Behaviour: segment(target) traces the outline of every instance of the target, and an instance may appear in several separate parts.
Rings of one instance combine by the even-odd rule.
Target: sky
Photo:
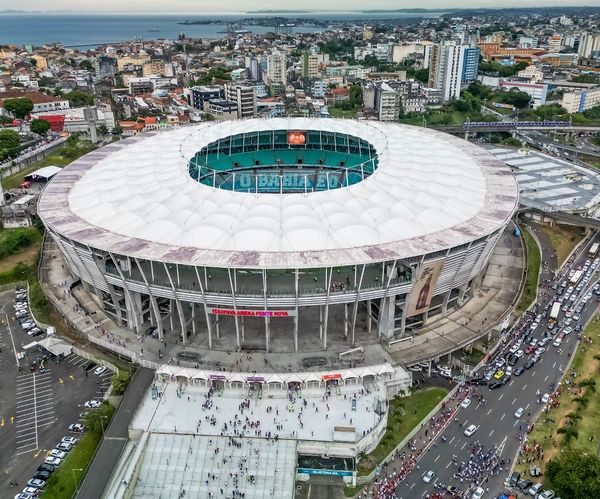
[[[218,12],[243,12],[249,10],[272,9],[287,9],[296,8],[304,10],[342,10],[420,8],[441,9],[445,8],[476,7],[575,6],[600,6],[600,0],[423,0],[419,1],[411,0],[303,0],[295,3],[278,0],[225,0],[218,2],[211,0],[130,0],[70,0],[21,0],[17,2],[13,0],[0,0],[0,10],[48,11],[99,12],[109,13],[114,12],[137,12],[141,13],[158,12],[187,12],[200,14]]]

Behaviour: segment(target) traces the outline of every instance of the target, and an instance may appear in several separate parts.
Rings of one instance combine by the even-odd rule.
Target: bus
[[[574,286],[577,285],[583,274],[583,271],[581,270],[577,270],[573,275],[570,280],[570,284]]]
[[[561,308],[561,303],[557,301],[552,305],[552,308],[549,316],[548,323],[549,329],[553,329],[558,319],[558,316],[560,312]]]
[[[594,243],[590,248],[588,255],[588,258],[592,259],[596,257],[598,253],[598,251],[600,247],[600,243]]]

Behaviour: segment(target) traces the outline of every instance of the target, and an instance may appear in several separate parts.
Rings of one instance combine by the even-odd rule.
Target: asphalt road
[[[44,373],[30,371],[28,364],[38,358],[38,353],[30,353],[21,362],[21,370],[17,369],[13,344],[17,351],[22,351],[21,345],[29,343],[33,340],[22,330],[19,323],[13,319],[14,289],[0,294],[0,387],[0,498],[11,497],[21,490],[51,449],[68,433],[67,428],[69,424],[77,422],[79,414],[84,410],[83,405],[87,400],[100,397],[110,384],[110,371],[99,377],[90,372],[87,377],[81,366],[87,363],[86,359],[72,355],[60,362],[46,361]],[[10,482],[18,482],[18,488],[8,486]],[[5,313],[9,318],[8,325]]]
[[[154,379],[154,371],[146,368],[138,368],[132,379],[110,424],[92,462],[88,467],[84,478],[75,497],[79,499],[100,499],[123,450],[128,440],[128,428],[135,411],[141,403]]]
[[[570,356],[577,344],[577,334],[573,332],[565,337],[560,350],[552,346],[552,341],[546,345],[546,351],[530,370],[525,370],[521,376],[513,376],[505,386],[491,391],[487,386],[476,386],[474,390],[482,395],[486,402],[483,406],[474,399],[467,409],[460,408],[454,420],[437,438],[418,463],[420,469],[414,469],[399,486],[397,490],[398,498],[403,499],[423,497],[434,492],[436,484],[453,485],[464,491],[471,485],[452,478],[457,469],[451,459],[455,455],[458,462],[467,461],[475,440],[479,440],[486,450],[498,446],[498,456],[509,462],[498,476],[489,476],[483,487],[491,489],[484,498],[495,497],[503,491],[510,465],[521,443],[516,437],[519,432],[519,426],[535,420],[544,406],[536,401],[539,395],[550,391],[550,385],[558,382],[570,361]],[[579,322],[584,325],[597,309],[598,303],[594,295],[584,309]],[[552,259],[548,240],[541,240],[543,253],[542,259],[551,265],[557,260]],[[540,310],[554,297],[551,290],[545,298],[543,291],[538,301]],[[543,319],[533,335],[539,339],[547,328],[547,321]],[[587,244],[580,255],[571,265],[576,267],[587,259]],[[471,424],[478,426],[476,432],[470,437],[465,436],[464,429]],[[428,470],[434,471],[435,477],[429,484],[424,482],[423,475]],[[529,356],[525,354],[512,369],[522,366]],[[514,414],[519,407],[524,409],[524,415],[519,419]],[[542,277],[546,278],[553,269],[549,266]],[[441,434],[447,438],[445,444],[441,439]],[[507,351],[511,344],[507,344],[502,351]],[[598,271],[591,281],[596,281]],[[593,241],[600,241],[597,235]],[[573,320],[572,327],[578,324]],[[560,319],[565,316],[561,311]],[[583,291],[578,298],[583,296]]]

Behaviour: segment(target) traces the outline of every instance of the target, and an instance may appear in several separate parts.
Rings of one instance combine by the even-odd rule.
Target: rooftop
[[[347,120],[286,118],[266,120],[244,120],[202,125],[126,139],[102,148],[75,161],[54,178],[41,197],[38,210],[45,222],[56,231],[92,247],[152,260],[221,267],[264,268],[310,267],[367,263],[414,256],[446,249],[488,235],[504,225],[516,210],[518,194],[515,179],[507,167],[483,149],[448,134],[411,126]],[[228,191],[199,184],[188,175],[187,163],[199,150],[218,139],[245,132],[280,129],[335,131],[361,138],[372,144],[378,155],[379,165],[375,173],[359,183],[333,191],[285,194],[258,194]]]

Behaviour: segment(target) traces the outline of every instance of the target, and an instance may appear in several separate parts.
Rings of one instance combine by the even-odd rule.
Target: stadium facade
[[[517,208],[518,188],[510,169],[486,151],[459,138],[423,128],[366,121],[285,118],[204,124],[129,138],[96,150],[69,165],[45,188],[37,210],[72,271],[114,321],[140,334],[153,324],[160,339],[173,330],[185,343],[201,337],[208,348],[244,347],[249,328],[260,328],[261,347],[271,352],[273,338],[285,335],[296,351],[303,337],[327,350],[329,335],[342,335],[349,345],[356,345],[357,317],[372,338],[389,339],[403,337],[462,306],[474,293],[484,276],[492,251]]]

